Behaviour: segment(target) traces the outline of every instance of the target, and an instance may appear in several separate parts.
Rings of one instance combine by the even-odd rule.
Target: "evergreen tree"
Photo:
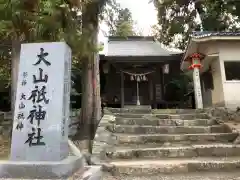
[[[105,9],[103,17],[109,29],[109,35],[112,36],[120,36],[124,37],[128,36],[132,36],[137,34],[134,29],[134,22],[132,18],[132,15],[129,9],[127,8],[123,8],[114,0],[113,0]]]
[[[159,41],[166,45],[174,46],[181,49],[185,48],[188,41],[189,35],[194,31],[238,31],[239,29],[240,1],[224,0],[166,0],[154,0],[155,6],[158,10],[158,25],[155,26],[154,29],[155,34]]]

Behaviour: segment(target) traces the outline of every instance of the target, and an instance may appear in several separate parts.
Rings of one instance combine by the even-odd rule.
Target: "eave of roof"
[[[111,41],[155,41],[155,40],[154,36],[125,36],[127,37],[119,36],[108,36],[108,42]]]

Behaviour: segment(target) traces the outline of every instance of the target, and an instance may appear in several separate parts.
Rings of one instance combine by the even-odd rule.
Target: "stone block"
[[[68,178],[68,177],[73,175],[78,169],[82,167],[83,169],[83,157],[72,156],[68,156],[67,158],[61,161],[30,161],[32,162],[24,161],[0,161],[0,178],[9,178],[28,179],[49,179]]]

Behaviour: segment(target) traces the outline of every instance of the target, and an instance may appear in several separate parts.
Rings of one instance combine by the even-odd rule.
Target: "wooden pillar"
[[[149,82],[148,86],[149,84],[149,97],[151,105],[153,102],[153,78],[152,73],[150,76],[149,74],[149,79],[148,84]]]
[[[153,90],[153,100],[154,108],[158,108],[156,106],[157,101],[156,103],[156,72],[154,72],[152,76]]]
[[[153,72],[152,74],[150,74],[148,79],[149,79],[148,83],[149,89],[149,100],[150,100],[149,104],[150,104],[152,109],[154,109],[155,105],[154,98],[154,88],[155,86],[153,80],[154,76]]]
[[[163,71],[162,65],[160,69],[159,68],[160,73],[160,77],[161,77],[160,81],[162,86],[161,85],[162,89],[162,93],[161,91],[162,99],[163,100],[165,100],[165,78],[164,80],[165,76],[164,78],[165,75]]]
[[[121,108],[124,108],[124,75],[122,71],[121,74]]]

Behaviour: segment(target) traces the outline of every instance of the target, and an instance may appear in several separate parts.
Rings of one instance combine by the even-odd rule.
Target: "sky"
[[[116,0],[123,8],[127,8],[131,11],[133,19],[136,23],[137,29],[138,29],[142,32],[144,36],[151,35],[151,26],[155,24],[157,24],[157,12],[153,4],[154,3],[149,3],[149,0]],[[102,41],[103,41],[104,37],[103,33],[100,30],[99,36],[99,40]],[[103,30],[106,30],[106,26],[105,28],[103,24],[102,27],[99,27]]]
[[[119,3],[120,3],[123,8],[128,8],[132,13],[133,19],[137,22],[138,28],[142,30],[144,35],[150,35],[151,31],[150,30],[152,25],[156,24],[157,22],[157,11],[156,11],[154,6],[153,3],[149,3],[149,0],[115,0]]]

